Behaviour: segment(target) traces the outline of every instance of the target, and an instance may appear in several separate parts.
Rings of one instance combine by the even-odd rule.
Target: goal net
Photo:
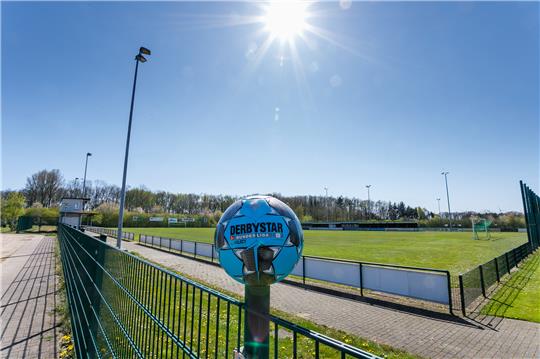
[[[490,228],[492,221],[480,218],[472,218],[472,225],[473,239],[477,240],[482,239],[491,239]]]

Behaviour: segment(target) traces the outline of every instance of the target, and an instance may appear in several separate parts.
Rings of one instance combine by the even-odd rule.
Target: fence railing
[[[492,291],[496,288],[496,286],[506,274],[510,274],[511,270],[515,267],[533,251],[529,243],[525,243],[483,264],[478,266],[467,272],[459,275],[459,284],[462,314],[466,316],[466,308],[478,299],[482,297],[487,298]]]
[[[117,249],[76,229],[60,224],[58,235],[76,353],[79,358],[126,357],[176,357],[180,354],[192,358],[231,358],[234,350],[243,346],[244,304],[240,301],[141,259],[129,253]],[[272,357],[297,357],[376,358],[376,356],[352,346],[271,315],[270,352]]]
[[[447,305],[451,313],[453,304],[452,300],[450,275],[449,271],[445,270],[354,261],[311,256],[303,256],[291,273],[300,278],[304,284],[309,279],[344,285],[359,289],[362,296],[365,289]],[[217,253],[214,244],[140,234],[139,239],[140,243],[169,251],[217,262]],[[84,227],[89,230],[98,233],[104,233],[115,236],[116,232],[108,229],[96,227]]]
[[[487,298],[504,276],[510,273],[513,268],[518,266],[520,262],[539,247],[540,241],[539,222],[540,224],[540,198],[521,181],[520,182],[521,191],[524,209],[524,213],[527,226],[528,242],[517,247],[483,264],[478,266],[467,272],[459,275],[459,282],[461,305],[463,315],[466,315],[467,307],[480,298]]]
[[[93,226],[83,226],[83,228],[99,234],[105,234],[108,236],[116,238],[117,236],[117,230],[113,229],[106,228]],[[128,241],[135,241],[136,239],[136,234],[131,232],[122,232],[122,239]]]

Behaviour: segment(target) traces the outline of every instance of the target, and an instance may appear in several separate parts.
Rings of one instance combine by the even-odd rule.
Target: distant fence
[[[115,229],[110,229],[101,227],[89,226],[83,226],[84,229],[87,230],[100,234],[105,234],[108,236],[117,238],[117,230]],[[136,240],[136,234],[131,232],[122,232],[122,239],[128,241],[132,241]]]
[[[88,357],[153,358],[186,356],[192,358],[228,358],[233,356],[233,351],[243,345],[244,303],[198,283],[166,270],[65,225],[59,225],[59,243],[76,354],[78,358]],[[376,356],[352,346],[290,322],[275,316],[270,316],[270,357],[376,358]]]
[[[459,282],[461,305],[463,315],[466,315],[467,307],[480,298],[487,298],[491,291],[493,291],[503,276],[510,273],[514,267],[518,267],[519,263],[538,248],[540,243],[540,197],[521,181],[520,182],[521,191],[527,228],[528,242],[517,247],[465,273],[459,275]]]
[[[32,229],[33,226],[37,226],[41,229],[41,226],[56,226],[58,223],[59,217],[52,217],[30,216],[20,216],[18,219],[16,229],[17,232]]]
[[[317,280],[350,286],[359,289],[362,296],[364,289],[433,302],[439,304],[447,305],[452,312],[452,300],[450,274],[447,270],[434,269],[343,260],[303,255],[291,274],[302,278],[303,283],[308,279]],[[139,239],[140,243],[173,252],[190,255],[196,258],[202,257],[213,262],[217,262],[217,254],[214,244],[140,234]],[[86,229],[98,233],[104,233],[112,236],[116,236],[116,231],[98,227],[87,227]],[[133,233],[124,232],[124,236],[134,239]]]

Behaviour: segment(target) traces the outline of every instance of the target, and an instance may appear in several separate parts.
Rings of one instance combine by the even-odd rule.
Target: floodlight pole
[[[120,203],[118,224],[117,237],[117,246],[120,250],[121,247],[123,221],[125,200],[126,190],[126,184],[127,170],[129,150],[132,121],[133,112],[137,78],[139,62],[144,62],[147,60],[141,55],[143,48],[141,48],[138,55],[135,57],[136,63],[133,85],[131,102],[129,118],[126,144],[124,164],[123,173],[122,186],[120,198]],[[149,52],[143,52],[148,55],[150,54],[149,50],[144,49]]]
[[[368,194],[368,220],[370,217],[370,215],[371,211],[370,213],[371,208],[370,201],[370,189],[371,185],[366,185],[367,190]]]
[[[446,188],[447,199],[449,216],[449,226],[450,232],[452,229],[452,216],[450,206],[449,194],[448,187],[447,175],[450,173],[446,171],[447,172],[443,172],[440,174],[444,175]]]
[[[269,353],[270,309],[270,285],[265,284],[257,285],[245,284],[245,308],[244,331],[244,349],[243,354],[246,359],[269,359]]]
[[[327,222],[329,222],[329,213],[328,196],[328,188],[326,187],[324,187],[325,193],[326,210],[327,214],[326,212]]]
[[[85,197],[86,183],[87,168],[88,162],[88,158],[93,155],[92,154],[88,152],[86,155],[85,169],[84,173],[83,184],[83,193],[82,197],[84,198]]]

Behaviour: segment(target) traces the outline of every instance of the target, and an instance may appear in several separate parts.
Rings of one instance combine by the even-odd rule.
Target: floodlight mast
[[[370,189],[371,185],[372,184],[364,186],[367,188],[368,200],[368,217],[367,219],[369,220],[371,216],[371,210],[370,193]]]
[[[452,216],[450,206],[449,194],[448,185],[447,176],[449,173],[448,171],[444,171],[440,174],[443,175],[445,179],[446,190],[448,207],[449,222],[449,226],[450,232],[452,229]]]
[[[129,150],[132,120],[136,87],[138,68],[139,63],[143,63],[148,60],[142,55],[151,55],[151,51],[146,48],[140,46],[139,53],[135,57],[136,64],[133,85],[131,102],[128,126],[127,138],[126,143],[124,164],[123,173],[122,186],[120,198],[120,203],[118,224],[117,237],[117,246],[120,250],[121,247],[122,233],[126,188],[127,167],[128,161]]]
[[[86,191],[86,178],[87,172],[88,158],[93,154],[88,152],[86,155],[85,169],[84,173],[83,184],[83,198],[85,197]]]

